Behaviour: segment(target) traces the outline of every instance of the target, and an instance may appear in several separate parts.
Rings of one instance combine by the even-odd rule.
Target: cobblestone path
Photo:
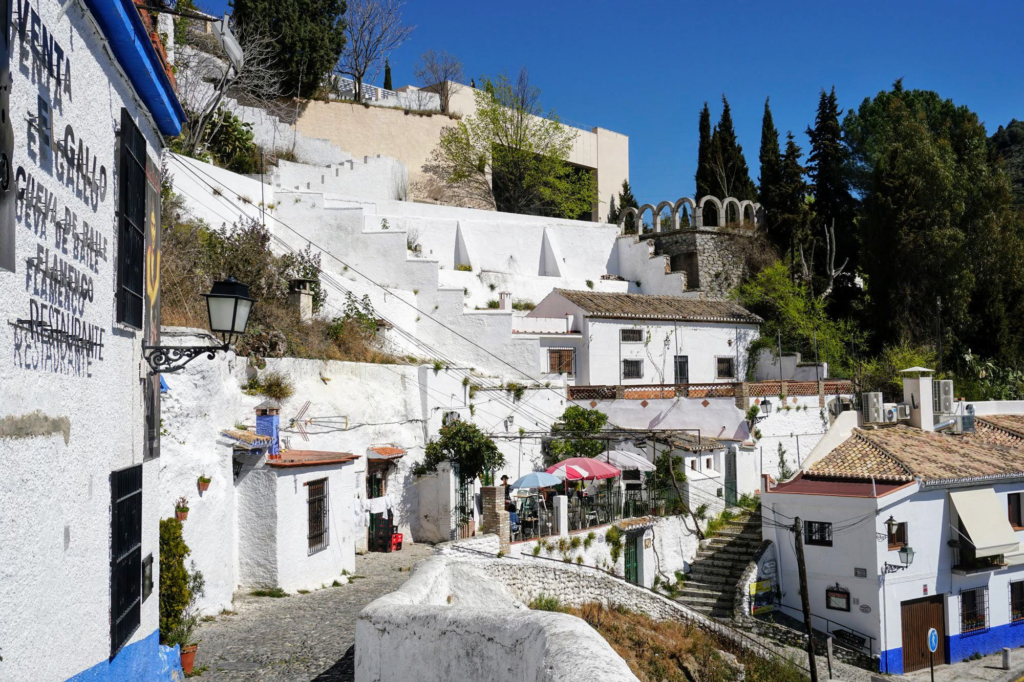
[[[195,667],[208,666],[199,679],[205,681],[283,681],[348,682],[353,680],[355,626],[359,612],[371,601],[398,588],[409,576],[407,569],[433,552],[430,545],[413,544],[396,553],[370,553],[356,558],[356,575],[364,576],[347,585],[284,598],[255,597],[240,593],[235,596],[233,615],[222,615],[210,622],[202,624],[198,631],[200,642]]]

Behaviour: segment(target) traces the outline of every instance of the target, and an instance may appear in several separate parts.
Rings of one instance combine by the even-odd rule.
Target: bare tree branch
[[[442,113],[449,113],[451,97],[462,87],[461,82],[465,80],[465,76],[462,63],[457,57],[445,51],[428,50],[420,58],[414,69],[414,74],[424,88],[437,93],[440,98],[440,109]]]
[[[835,267],[836,251],[836,243],[834,231],[834,219],[829,227],[823,228],[825,239],[826,252],[825,271],[825,285],[821,293],[816,297],[824,301],[831,293],[834,287],[835,278],[843,273],[848,263],[848,258],[837,268]],[[805,259],[802,243],[799,248],[801,266],[801,278],[807,283],[812,298],[815,297],[813,281],[814,269],[814,245],[812,245],[810,263]]]
[[[350,76],[354,82],[354,95],[357,102],[361,102],[363,95],[362,87],[367,78],[371,81],[377,78],[383,66],[384,58],[408,39],[415,27],[403,24],[401,18],[401,9],[404,4],[401,0],[348,0],[345,18],[347,43],[335,70],[337,74]]]

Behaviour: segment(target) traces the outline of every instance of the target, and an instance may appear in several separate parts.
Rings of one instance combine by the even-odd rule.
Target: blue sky
[[[806,153],[805,129],[813,121],[820,89],[835,86],[841,107],[849,110],[903,76],[905,87],[931,89],[977,112],[991,132],[1014,117],[1024,120],[1024,1],[970,2],[907,0],[840,2],[673,2],[589,0],[520,0],[511,3],[474,0],[410,0],[403,11],[407,22],[417,26],[410,40],[391,56],[394,86],[415,82],[411,71],[418,56],[427,49],[446,49],[463,59],[468,76],[514,74],[524,65],[541,91],[541,103],[567,119],[624,133],[630,137],[630,179],[640,203],[691,195],[696,161],[698,111],[707,99],[715,121],[720,113],[723,92],[729,99],[737,132],[755,180],[763,103],[768,95],[780,134],[792,129]],[[215,13],[227,6],[227,0],[200,0],[196,3]]]

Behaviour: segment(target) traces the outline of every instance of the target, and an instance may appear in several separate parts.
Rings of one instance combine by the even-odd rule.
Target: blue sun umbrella
[[[517,489],[524,488],[534,488],[551,487],[562,483],[561,479],[553,475],[542,471],[538,472],[533,472],[526,474],[511,484],[511,488]]]

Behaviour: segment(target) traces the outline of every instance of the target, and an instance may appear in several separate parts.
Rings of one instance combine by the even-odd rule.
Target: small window
[[[549,367],[549,373],[564,374],[570,378],[574,375],[574,349],[551,349],[548,351]]]
[[[832,547],[832,539],[832,524],[827,522],[809,521],[805,523],[805,543],[809,545]]]
[[[711,458],[706,458],[705,461],[705,468],[708,469],[712,469],[712,462]]]
[[[716,375],[718,379],[733,379],[736,377],[735,368],[735,358],[729,357],[724,357],[716,359],[717,367],[717,373]]]
[[[690,462],[690,466],[691,470],[696,470],[697,468],[697,460],[693,458]]]
[[[838,585],[826,589],[826,609],[850,612],[850,594],[848,590]]]
[[[643,330],[638,328],[632,328],[630,329],[620,329],[620,339],[622,343],[643,343]]]
[[[308,541],[308,552],[312,554],[325,548],[329,545],[329,501],[328,478],[307,482]]]
[[[907,543],[907,522],[902,522],[895,525],[888,533],[888,550],[897,550],[903,548]]]
[[[1021,510],[1021,493],[1012,493],[1008,495],[1008,519],[1011,525],[1016,529],[1024,529],[1024,523],[1022,523]]]
[[[988,627],[987,614],[987,588],[981,587],[963,591],[960,595],[961,617],[961,633],[974,632],[984,630]]]
[[[1017,623],[1024,622],[1024,580],[1016,581],[1010,583],[1010,608],[1011,622]]]
[[[623,379],[643,379],[643,360],[623,360]]]

